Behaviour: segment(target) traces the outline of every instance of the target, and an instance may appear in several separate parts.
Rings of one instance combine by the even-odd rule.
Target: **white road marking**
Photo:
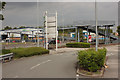
[[[59,54],[62,55],[64,54]]]
[[[76,74],[76,80],[79,80],[79,76],[80,75]]]
[[[119,50],[115,50],[113,51],[117,51]]]
[[[31,70],[41,65],[42,64],[44,64],[51,61],[52,60],[49,60],[45,61],[34,66],[29,69]]]
[[[111,63],[107,62],[106,64],[108,65],[109,64],[113,64],[111,65],[119,64],[117,63]]]
[[[77,75],[76,73],[76,77],[79,77],[78,73]]]
[[[62,55],[64,54],[56,54],[57,56]]]
[[[109,54],[107,54],[107,56],[111,56],[115,54],[111,53]]]
[[[13,77],[16,78],[18,78],[18,76]]]
[[[112,52],[111,55],[114,55]]]

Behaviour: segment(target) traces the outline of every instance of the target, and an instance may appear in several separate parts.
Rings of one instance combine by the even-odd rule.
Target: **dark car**
[[[92,39],[91,43],[92,42],[96,42],[96,39]]]
[[[56,40],[49,40],[48,43],[51,44],[56,44]],[[59,43],[59,39],[57,42]]]

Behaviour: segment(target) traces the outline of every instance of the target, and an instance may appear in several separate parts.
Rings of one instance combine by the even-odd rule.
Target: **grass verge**
[[[47,50],[41,47],[30,47],[28,48],[20,48],[8,49],[4,49],[2,50],[2,54],[14,53],[12,54],[14,54],[14,58],[16,58],[27,57],[37,55],[49,54],[49,50]]]

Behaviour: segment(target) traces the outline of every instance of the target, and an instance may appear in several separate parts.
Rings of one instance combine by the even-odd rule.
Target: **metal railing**
[[[101,29],[98,29],[98,34],[100,34],[104,36],[105,36],[105,31]],[[109,34],[110,36],[110,38],[117,40],[118,40],[118,37],[111,34]],[[95,31],[95,27],[89,27],[91,28],[87,28],[93,31],[94,33]]]
[[[10,54],[0,55],[0,62],[5,62],[5,60],[9,60],[8,61],[12,60],[13,57],[13,53],[8,53]]]

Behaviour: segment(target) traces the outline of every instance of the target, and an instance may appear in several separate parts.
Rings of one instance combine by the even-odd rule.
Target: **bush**
[[[105,59],[107,51],[104,47],[103,49],[98,49],[97,53],[95,50],[96,49],[91,49],[79,51],[78,54],[79,63],[80,67],[86,70],[93,72],[95,72],[100,69],[104,66]]]
[[[90,43],[78,42],[74,42],[76,43],[67,43],[66,45],[67,47],[78,48],[89,48],[90,47]]]
[[[32,47],[28,48],[19,48],[11,49],[11,53],[12,51],[14,53],[14,57],[18,58],[23,57],[27,57],[37,55],[48,54],[49,52],[49,50],[47,50],[41,47]]]
[[[2,54],[6,54],[11,53],[10,49],[2,49]]]

